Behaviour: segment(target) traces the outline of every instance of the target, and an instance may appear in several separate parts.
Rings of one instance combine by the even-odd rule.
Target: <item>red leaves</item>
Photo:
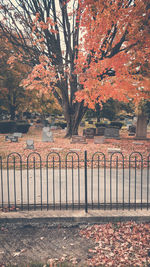
[[[149,50],[148,17],[148,11],[145,1],[141,0],[135,5],[130,5],[126,0],[126,4],[119,1],[101,1],[85,0],[82,5],[83,10],[81,22],[82,34],[82,39],[84,36],[84,44],[82,41],[80,50],[76,64],[76,72],[79,76],[79,82],[83,85],[84,89],[83,92],[79,91],[76,96],[77,101],[81,101],[84,99],[86,105],[93,109],[98,98],[100,101],[104,101],[111,97],[120,101],[127,101],[130,99],[134,99],[136,104],[143,98],[148,98],[147,90],[149,92],[148,67]],[[115,70],[115,75],[110,75],[111,70]],[[145,68],[145,72],[141,70]],[[136,69],[138,67],[140,71]]]
[[[100,225],[96,225],[92,226],[80,231],[80,234],[87,239],[91,238],[95,241],[96,245],[94,250],[89,249],[89,253],[94,253],[93,258],[88,260],[88,265],[93,266],[100,266],[104,264],[106,266],[147,266],[150,262],[150,223],[143,223],[139,224],[134,222],[128,222],[124,223],[120,223],[112,224],[112,223]]]

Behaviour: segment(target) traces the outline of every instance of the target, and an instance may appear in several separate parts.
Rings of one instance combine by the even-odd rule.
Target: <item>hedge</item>
[[[0,121],[0,133],[15,133],[13,132],[27,133],[29,129],[30,126],[31,125],[24,121]]]
[[[95,123],[95,126],[98,127],[107,127],[109,125],[105,123],[102,123],[98,122],[100,123]]]
[[[66,126],[67,128],[67,123],[66,122],[58,121],[60,122],[55,122],[55,124],[53,125],[61,127],[63,130]]]
[[[118,121],[113,121],[109,124],[103,123],[97,123],[95,124],[97,128],[98,127],[106,127],[104,128],[108,127],[107,128],[113,127],[121,129],[123,125],[123,123]]]
[[[118,121],[113,121],[110,123],[110,127],[111,126],[121,129],[123,125],[123,123]]]

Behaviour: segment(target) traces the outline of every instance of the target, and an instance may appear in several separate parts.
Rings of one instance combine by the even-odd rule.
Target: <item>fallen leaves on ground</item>
[[[70,139],[64,138],[65,134],[65,130],[53,130],[54,143],[42,142],[42,129],[38,129],[34,126],[32,126],[27,134],[23,134],[23,138],[19,138],[19,143],[14,143],[9,141],[5,141],[5,134],[0,134],[0,155],[5,162],[7,157],[11,153],[16,152],[20,154],[22,158],[22,163],[26,162],[28,155],[33,152],[39,153],[43,162],[47,160],[47,155],[51,152],[55,152],[55,160],[59,161],[57,153],[60,155],[61,159],[62,167],[65,166],[66,153],[74,151],[74,160],[78,161],[78,154],[81,161],[85,160],[84,159],[84,151],[87,150],[88,161],[89,159],[88,165],[92,164],[91,163],[92,157],[95,152],[102,152],[101,154],[97,154],[94,156],[93,167],[97,167],[98,162],[97,161],[99,156],[101,166],[104,166],[104,157],[102,153],[105,154],[108,166],[111,165],[109,161],[111,157],[111,153],[108,153],[108,148],[120,148],[121,151],[125,160],[125,163],[128,167],[129,161],[129,155],[134,152],[140,152],[144,161],[143,163],[146,168],[148,154],[150,159],[150,132],[147,136],[149,139],[145,140],[135,141],[133,137],[129,137],[126,130],[121,131],[120,135],[121,139],[120,140],[112,139],[106,139],[104,144],[94,144],[94,139],[87,139],[87,144],[78,144],[80,143],[72,144]],[[26,149],[26,139],[34,139],[34,150]],[[133,153],[133,161],[136,155],[137,157],[137,167],[141,165],[141,158],[140,154]],[[118,166],[122,168],[122,155],[118,155]],[[116,158],[117,157],[113,156],[112,161],[115,166],[116,163]],[[36,160],[40,162],[40,157],[36,155]],[[52,153],[48,160],[51,161],[53,156],[52,157]],[[79,135],[82,135],[82,129],[80,129]],[[20,157],[16,154],[16,158],[18,157],[18,161],[20,161]],[[68,156],[68,161],[71,159],[72,155]],[[84,166],[84,162],[82,162],[81,166]],[[9,159],[11,161],[12,159],[12,155]],[[30,156],[30,161],[32,160]]]
[[[92,238],[96,244],[95,249],[89,249],[91,256],[86,263],[90,266],[111,266],[115,267],[115,266],[119,267],[134,266],[150,266],[150,223],[123,222],[115,223],[115,224],[111,223],[99,225],[94,225],[80,231],[80,235],[88,239]]]

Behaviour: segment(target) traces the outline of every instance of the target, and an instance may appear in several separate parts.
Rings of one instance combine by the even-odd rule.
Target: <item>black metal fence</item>
[[[104,153],[100,152],[96,152],[89,158],[86,151],[81,156],[78,152],[71,151],[65,155],[55,152],[50,152],[45,160],[42,160],[41,156],[38,152],[33,152],[29,154],[26,160],[23,160],[21,155],[15,152],[8,155],[5,161],[0,156],[0,208],[5,211],[32,209],[62,209],[85,209],[86,213],[90,209],[130,209],[145,208],[149,209],[150,205],[150,184],[149,180],[150,174],[150,155],[145,159],[140,152],[134,152],[129,155],[128,159],[120,152],[114,152],[107,159]]]

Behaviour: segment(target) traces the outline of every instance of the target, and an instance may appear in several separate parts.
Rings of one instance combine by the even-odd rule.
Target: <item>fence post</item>
[[[88,206],[87,191],[87,151],[85,151],[84,155],[84,159],[85,173],[85,211],[87,214],[88,210]]]

